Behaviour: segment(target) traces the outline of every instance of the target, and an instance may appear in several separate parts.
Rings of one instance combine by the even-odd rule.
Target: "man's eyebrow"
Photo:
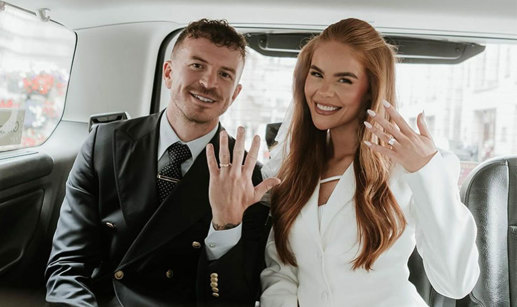
[[[236,73],[235,69],[231,68],[232,67],[223,66],[222,69],[229,72],[233,74],[237,74]]]
[[[222,69],[229,72],[233,74],[236,74],[236,70],[233,68],[225,66],[222,66]],[[208,61],[207,61],[202,58],[198,56],[194,55],[193,57],[192,55],[192,59],[205,63],[208,63]]]
[[[336,77],[351,77],[357,79],[359,78],[353,73],[351,72],[340,72],[333,75]],[[321,73],[323,73],[322,69],[321,69],[315,65],[311,65],[310,68],[317,71]]]
[[[204,63],[208,63],[207,61],[202,58],[198,56],[194,55],[193,57],[192,55],[192,59],[200,61]]]

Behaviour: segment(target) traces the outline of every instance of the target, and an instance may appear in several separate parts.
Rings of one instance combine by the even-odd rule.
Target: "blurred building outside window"
[[[4,151],[40,145],[49,137],[57,125],[62,115],[76,40],[76,36],[73,32],[58,24],[51,21],[44,22],[38,17],[32,14],[7,5],[4,10],[0,12],[0,151]],[[12,137],[19,134],[21,128],[21,137]],[[12,122],[19,118],[19,122]]]
[[[484,52],[459,64],[397,64],[396,78],[397,94],[397,108],[412,127],[416,130],[416,116],[425,109],[427,122],[437,146],[441,149],[454,153],[461,160],[461,171],[459,184],[461,184],[470,171],[481,162],[492,157],[517,153],[517,44],[485,43],[486,47]],[[258,161],[265,162],[269,157],[269,152],[265,142],[265,130],[268,123],[282,122],[292,99],[292,75],[297,58],[264,56],[249,48],[241,81],[243,88],[240,94],[221,119],[223,126],[234,136],[238,126],[244,126],[246,130],[246,148],[250,147],[254,135],[259,135],[263,138]],[[161,108],[166,107],[169,97],[163,85]],[[173,40],[167,50],[172,49]]]

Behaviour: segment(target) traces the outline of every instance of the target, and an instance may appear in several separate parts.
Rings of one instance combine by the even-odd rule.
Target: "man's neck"
[[[207,134],[214,129],[218,125],[218,121],[203,123],[197,123],[189,120],[180,114],[176,114],[171,110],[168,107],[164,115],[167,116],[167,121],[181,141],[185,142],[189,142],[196,139],[201,137]]]

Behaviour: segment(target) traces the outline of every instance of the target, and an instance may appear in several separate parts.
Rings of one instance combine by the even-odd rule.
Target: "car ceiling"
[[[9,0],[8,3],[36,12],[42,8],[50,8],[50,18],[70,28],[75,29],[130,22],[169,21],[181,24],[204,17],[217,19],[223,18],[236,25],[258,25],[262,24],[281,25],[301,25],[318,27],[325,26],[335,21],[349,17],[360,18],[370,22],[377,28],[392,32],[408,33],[441,34],[446,33],[472,36],[508,38],[517,39],[517,0],[436,0],[432,1],[396,0],[365,0],[361,1],[349,0],[222,0],[215,1],[203,0],[178,1],[170,0],[87,0]]]

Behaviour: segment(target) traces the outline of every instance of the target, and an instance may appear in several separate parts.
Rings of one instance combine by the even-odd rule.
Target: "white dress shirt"
[[[182,141],[177,135],[167,120],[166,112],[163,112],[160,120],[159,139],[157,154],[157,161],[159,161],[166,151],[169,146],[179,141],[183,144],[187,145],[192,155],[193,156],[181,164],[181,172],[183,176],[186,174],[196,159],[217,132],[219,126],[217,126],[208,133],[196,139],[189,142]],[[209,232],[205,240],[207,256],[209,260],[215,260],[220,258],[234,246],[237,244],[240,239],[242,232],[242,223],[232,229],[216,231],[213,227],[212,223],[210,223]]]

